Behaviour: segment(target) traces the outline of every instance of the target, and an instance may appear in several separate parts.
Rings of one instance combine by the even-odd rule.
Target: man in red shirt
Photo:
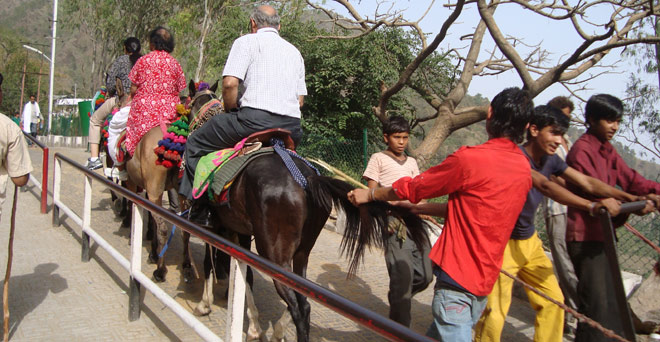
[[[356,205],[375,200],[408,200],[412,203],[449,194],[447,206],[435,206],[443,212],[426,212],[433,214],[446,214],[447,219],[443,232],[428,255],[434,264],[434,273],[437,277],[432,305],[434,320],[426,335],[442,341],[470,341],[472,327],[478,320],[486,303],[486,297],[490,292],[499,274],[503,253],[517,218],[523,207],[528,192],[532,186],[531,173],[528,161],[516,144],[521,142],[534,108],[533,101],[526,91],[515,88],[507,88],[494,97],[488,111],[486,125],[489,141],[481,145],[461,148],[440,164],[414,178],[406,177],[398,180],[390,187],[367,189],[355,189],[348,194],[349,199]]]
[[[617,98],[607,94],[599,94],[591,97],[586,104],[585,119],[588,127],[587,132],[578,139],[568,153],[566,161],[569,166],[584,174],[598,179],[612,186],[619,186],[622,190],[635,195],[644,196],[655,203],[655,208],[660,207],[660,184],[646,179],[628,166],[609,142],[617,131],[623,115],[623,103]],[[566,240],[569,254],[574,266],[578,281],[578,308],[580,312],[599,322],[605,327],[621,335],[623,330],[617,306],[609,304],[614,300],[614,290],[608,270],[608,264],[604,249],[602,230],[599,219],[584,211],[569,208]],[[601,341],[607,339],[602,333],[584,323],[578,323],[575,341]],[[587,199],[594,199],[594,197],[569,183],[568,188],[576,194]],[[639,214],[644,214],[654,210],[653,206],[649,205]]]

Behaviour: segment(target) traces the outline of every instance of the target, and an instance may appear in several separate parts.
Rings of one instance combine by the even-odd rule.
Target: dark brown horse
[[[395,212],[407,222],[412,239],[421,247],[428,238],[419,218],[400,208],[394,208],[383,202],[372,203],[357,208],[347,200],[347,193],[354,187],[349,184],[329,177],[319,176],[301,160],[293,158],[294,162],[309,184],[304,188],[296,182],[278,154],[267,154],[256,158],[247,165],[236,178],[229,191],[229,205],[213,204],[212,217],[213,226],[220,235],[229,231],[244,236],[253,236],[257,251],[262,256],[288,270],[305,277],[309,255],[334,205],[337,210],[343,210],[346,215],[346,227],[342,242],[342,250],[350,259],[349,275],[355,272],[368,245],[384,246],[387,235],[388,212]],[[296,327],[298,341],[309,341],[310,307],[306,297],[275,281],[276,292],[286,302],[290,316],[286,312],[274,326],[272,340],[281,340],[284,336],[285,326],[291,318]],[[208,247],[205,262],[205,281],[204,297],[195,310],[197,315],[208,314],[213,299],[210,276],[210,259]],[[248,330],[248,339],[263,338],[259,324],[250,323],[250,327],[256,327],[257,331]],[[245,248],[250,249],[250,239],[240,239]]]

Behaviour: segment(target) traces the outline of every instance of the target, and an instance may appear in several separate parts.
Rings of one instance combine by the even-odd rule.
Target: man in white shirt
[[[186,169],[182,179],[179,193],[192,200],[192,182],[194,178],[196,166],[200,158],[216,150],[232,147],[243,138],[255,132],[273,128],[282,128],[291,131],[293,140],[297,144],[302,136],[300,121],[303,98],[306,93],[304,62],[299,50],[279,36],[280,19],[275,9],[267,4],[256,8],[250,16],[251,33],[234,40],[223,73],[223,100],[227,114],[215,115],[205,124],[189,136],[186,144],[185,159]],[[239,85],[242,91],[239,97]]]
[[[40,109],[34,95],[30,95],[30,101],[25,104],[23,110],[23,131],[35,137],[36,137],[37,133],[37,126],[39,122],[41,115]]]

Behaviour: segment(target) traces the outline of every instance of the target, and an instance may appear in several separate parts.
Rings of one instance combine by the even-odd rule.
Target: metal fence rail
[[[373,312],[305,278],[281,268],[277,265],[184,219],[141,197],[87,169],[63,155],[56,152],[53,185],[53,225],[59,225],[60,210],[83,228],[82,257],[83,261],[89,261],[89,241],[90,237],[113,256],[130,274],[129,319],[134,320],[140,316],[140,286],[143,286],[157,297],[205,340],[210,341],[221,341],[218,337],[141,272],[142,218],[139,208],[144,208],[228,254],[232,257],[232,265],[230,273],[230,294],[226,335],[228,341],[242,341],[244,293],[246,288],[245,277],[245,267],[249,265],[316,302],[354,321],[391,341],[433,341],[433,340]],[[120,194],[134,203],[131,238],[131,255],[129,259],[125,258],[90,228],[92,179]],[[85,187],[82,219],[60,201],[61,162],[65,162],[84,174],[85,178]]]
[[[38,146],[42,151],[43,158],[42,161],[42,180],[40,183],[31,173],[29,176],[29,180],[33,182],[37,188],[41,190],[41,197],[40,199],[41,205],[40,209],[42,214],[47,214],[47,203],[48,195],[47,191],[48,187],[48,176],[49,154],[49,148],[38,140],[27,133],[23,132],[24,136],[29,140]]]

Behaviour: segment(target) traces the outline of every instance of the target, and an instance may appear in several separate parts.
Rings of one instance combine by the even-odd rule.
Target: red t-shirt
[[[646,195],[650,193],[660,194],[660,184],[646,179],[628,166],[609,142],[602,142],[595,136],[590,133],[584,133],[575,143],[567,155],[566,161],[569,166],[584,174],[598,179],[612,186],[619,186],[622,190],[634,195]],[[591,217],[588,212],[568,207],[568,216],[566,241],[603,241],[602,228],[598,217]],[[592,195],[586,193],[580,188],[569,183],[567,188],[579,196],[589,199],[596,200]]]
[[[522,209],[532,185],[530,166],[528,161],[517,145],[507,138],[496,138],[477,146],[461,148],[440,164],[413,178],[406,177],[395,182],[392,186],[397,195],[414,203],[427,199],[449,194],[448,215],[443,232],[429,254],[430,259],[461,286],[474,295],[485,296],[490,293],[501,268],[503,253],[517,219]]]

